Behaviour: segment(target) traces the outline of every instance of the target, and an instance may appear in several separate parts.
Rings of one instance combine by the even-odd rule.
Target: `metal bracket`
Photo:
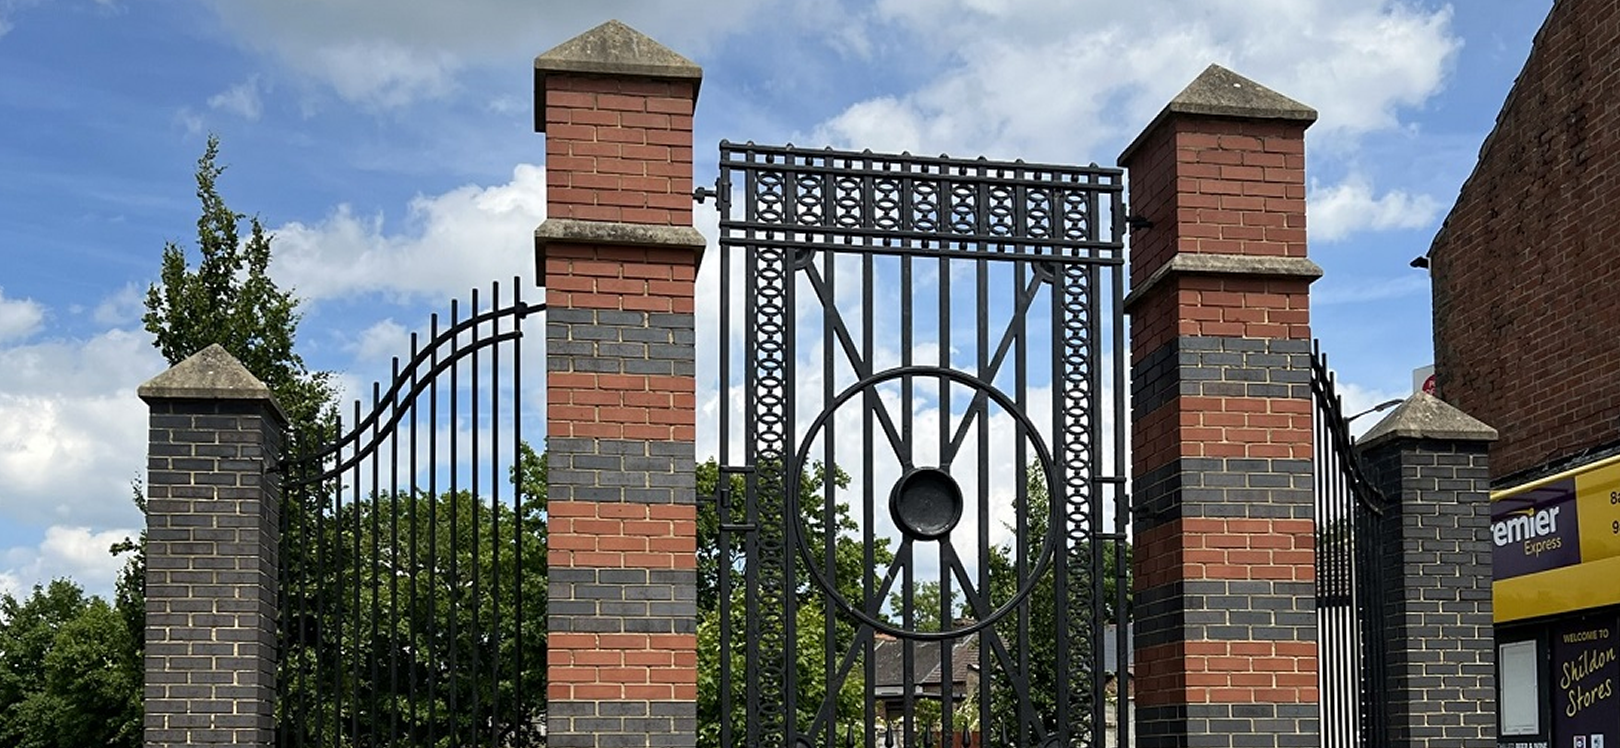
[[[717,487],[715,497],[717,513],[722,519],[729,515],[730,511],[729,497],[731,492],[728,477],[732,475],[746,475],[755,472],[755,468],[751,466],[719,466],[718,471],[719,483]],[[754,532],[758,531],[758,525],[753,523],[729,523],[722,521],[717,526],[723,532]]]
[[[719,202],[719,181],[717,177],[714,188],[700,186],[695,188],[692,193],[693,199],[700,204],[704,204],[708,198],[715,198],[718,206]]]

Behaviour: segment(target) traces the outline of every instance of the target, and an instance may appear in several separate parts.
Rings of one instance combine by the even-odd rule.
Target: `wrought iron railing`
[[[1383,607],[1384,577],[1378,565],[1379,536],[1386,498],[1366,477],[1353,446],[1353,438],[1327,360],[1318,347],[1311,358],[1311,387],[1315,404],[1316,592],[1319,639],[1320,730],[1322,748],[1383,748],[1388,744],[1383,729],[1387,707],[1377,691],[1384,674],[1387,620]]]
[[[412,334],[408,360],[393,359],[391,382],[374,384],[366,409],[356,400],[350,419],[339,418],[322,434],[292,434],[279,474],[285,490],[280,558],[281,621],[276,728],[278,746],[543,746],[545,662],[545,515],[543,466],[523,435],[521,322],[544,306],[525,304],[518,291],[506,302],[497,283],[483,305],[475,289],[469,311],[454,302],[446,326],[434,314],[425,344]]]

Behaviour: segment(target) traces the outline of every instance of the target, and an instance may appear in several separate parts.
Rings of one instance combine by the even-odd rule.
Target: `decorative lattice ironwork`
[[[733,173],[743,177],[741,185],[728,182],[720,189],[740,188],[745,215],[729,218],[721,230],[727,239],[743,239],[755,247],[799,248],[813,245],[858,246],[877,252],[925,255],[995,255],[1007,258],[1047,258],[1060,261],[1121,262],[1123,245],[1106,227],[1114,217],[1098,214],[1118,205],[1123,186],[1121,170],[1095,167],[1075,167],[897,155],[721,143],[722,180]]]

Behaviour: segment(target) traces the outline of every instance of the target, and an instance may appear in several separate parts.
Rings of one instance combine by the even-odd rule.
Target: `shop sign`
[[[1494,579],[1499,580],[1620,555],[1620,462],[1603,465],[1565,478],[1523,489],[1512,489],[1495,494],[1492,503],[1491,539],[1493,544]]]
[[[1617,639],[1612,616],[1578,618],[1554,627],[1553,652],[1553,696],[1552,705],[1554,748],[1617,748],[1620,728],[1620,665],[1617,659]]]

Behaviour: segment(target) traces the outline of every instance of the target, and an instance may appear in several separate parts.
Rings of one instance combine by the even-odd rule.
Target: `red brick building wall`
[[[1620,254],[1620,103],[1620,5],[1602,0],[1558,0],[1537,36],[1528,60],[1481,151],[1480,159],[1431,248],[1436,369],[1440,398],[1499,430],[1491,455],[1492,475],[1498,478],[1620,443]]]

